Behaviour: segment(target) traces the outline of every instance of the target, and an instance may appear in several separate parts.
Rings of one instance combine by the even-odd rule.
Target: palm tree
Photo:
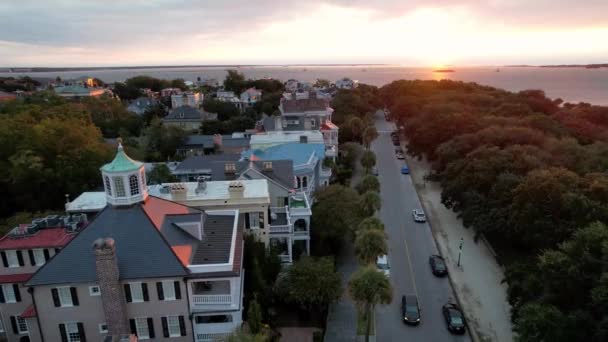
[[[377,177],[370,175],[365,175],[361,180],[355,187],[359,194],[362,194],[366,192],[371,191],[380,192],[380,183]]]
[[[362,230],[357,233],[354,244],[355,253],[362,264],[369,264],[374,262],[377,258],[379,256],[387,254],[388,248],[386,242],[386,235],[383,231],[377,230]]]
[[[367,191],[361,196],[360,201],[360,206],[365,216],[372,216],[376,211],[380,209],[381,205],[381,199],[378,193],[374,191]]]
[[[378,137],[378,133],[376,128],[372,126],[370,126],[365,129],[362,134],[362,139],[363,143],[367,149],[369,149],[371,142],[377,138]]]
[[[377,230],[384,231],[384,225],[381,220],[376,217],[371,216],[373,217],[368,217],[361,221],[357,227],[356,230],[358,231],[362,231],[367,229],[372,230]]]
[[[367,266],[358,270],[351,278],[348,285],[351,298],[354,300],[360,311],[364,313],[366,320],[366,342],[369,342],[369,338],[371,323],[371,316],[377,304],[389,304],[392,300],[392,289],[388,279],[382,272],[379,272],[371,266]]]
[[[366,175],[367,174],[369,174],[369,170],[374,166],[376,165],[376,156],[373,151],[369,150],[365,150],[362,155],[360,161],[361,165],[364,167]]]
[[[352,117],[348,122],[348,126],[350,127],[353,138],[356,141],[361,141],[361,135],[363,128],[363,123],[361,119],[357,117]]]

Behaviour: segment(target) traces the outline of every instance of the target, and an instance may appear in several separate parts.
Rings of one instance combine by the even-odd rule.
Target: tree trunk
[[[371,316],[372,310],[370,306],[368,306],[366,314],[366,337],[365,341],[368,342],[369,342],[369,339],[371,327]]]

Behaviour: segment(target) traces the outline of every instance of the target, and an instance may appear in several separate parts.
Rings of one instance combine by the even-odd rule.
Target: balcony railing
[[[288,206],[283,207],[270,207],[270,214],[271,215],[270,222],[270,233],[292,233],[292,227],[290,215]],[[276,217],[273,220],[272,216]]]
[[[329,168],[321,167],[320,172],[320,177],[324,178],[328,178],[331,177],[332,173],[332,170]]]
[[[294,230],[293,234],[299,236],[307,236],[309,235],[309,231],[307,230]]]
[[[283,262],[291,262],[292,260],[291,261],[291,256],[289,255],[279,255],[279,257],[282,263]]]
[[[193,295],[192,301],[194,305],[228,305],[232,304],[232,295],[228,294],[223,294],[219,295]]]
[[[222,341],[228,338],[231,334],[232,333],[197,333],[196,336],[196,341],[199,342],[213,342]]]

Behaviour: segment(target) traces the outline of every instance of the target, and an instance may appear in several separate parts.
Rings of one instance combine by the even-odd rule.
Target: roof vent
[[[267,172],[271,172],[273,169],[273,165],[271,161],[264,161],[263,164],[263,170]]]
[[[234,174],[236,171],[236,167],[235,163],[226,163],[225,166],[225,173],[228,174]]]
[[[239,181],[229,182],[228,190],[230,195],[230,197],[234,197],[238,198],[243,196],[245,187],[243,183]]]

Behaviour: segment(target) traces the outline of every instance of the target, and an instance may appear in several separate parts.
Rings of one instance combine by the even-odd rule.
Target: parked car
[[[426,217],[424,213],[421,209],[414,209],[412,212],[413,218],[415,222],[419,222],[422,223],[426,221]]]
[[[446,276],[448,272],[447,267],[445,263],[445,261],[441,256],[437,255],[431,255],[429,258],[429,262],[432,272],[435,276],[441,277]]]
[[[421,318],[420,309],[417,297],[416,295],[403,295],[402,298],[402,316],[404,323],[414,325],[419,325]]]
[[[465,334],[465,321],[463,313],[459,307],[455,304],[451,303],[446,303],[442,308],[443,315],[447,325],[448,330],[453,333],[458,334]]]
[[[403,153],[400,152],[396,154],[397,159],[401,160],[405,159]]]
[[[373,167],[372,169],[372,173],[374,176],[378,176],[379,174],[378,169],[377,167]]]
[[[409,169],[407,165],[403,165],[405,166],[402,166],[401,171],[402,174],[409,174]]]
[[[387,255],[382,255],[377,258],[376,265],[379,271],[382,271],[387,277],[390,276],[390,268]]]

